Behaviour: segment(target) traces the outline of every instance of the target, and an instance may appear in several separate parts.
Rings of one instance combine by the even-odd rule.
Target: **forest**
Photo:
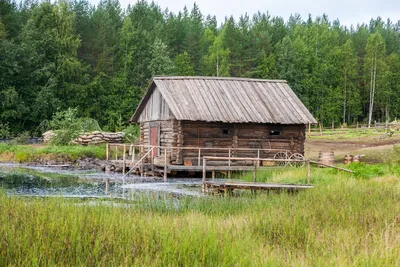
[[[285,79],[318,121],[324,124],[352,124],[356,122],[370,123],[396,120],[400,113],[400,22],[384,21],[379,17],[371,18],[369,24],[342,25],[339,20],[330,20],[326,14],[304,18],[295,13],[287,19],[264,12],[249,15],[245,14],[238,18],[227,15],[224,21],[218,22],[215,16],[202,14],[199,5],[184,8],[177,14],[146,1],[139,1],[123,9],[118,0],[103,0],[96,6],[85,0],[40,1],[36,0],[0,0],[0,130],[15,134],[28,131],[32,135],[41,134],[46,128],[46,122],[57,112],[72,108],[76,110],[79,116],[95,119],[103,129],[111,131],[121,130],[126,127],[152,76],[159,75],[181,75],[226,76],[271,79]]]

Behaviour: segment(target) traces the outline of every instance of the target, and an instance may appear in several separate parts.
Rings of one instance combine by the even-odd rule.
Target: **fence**
[[[390,129],[400,129],[400,123],[395,122],[389,123],[387,122],[383,123],[375,121],[369,128],[367,123],[358,123],[344,127],[340,126],[336,127],[333,121],[331,127],[324,127],[320,124],[314,126],[308,125],[307,134],[309,136],[320,136],[325,135],[344,134],[350,131],[367,131],[371,132],[387,131]]]

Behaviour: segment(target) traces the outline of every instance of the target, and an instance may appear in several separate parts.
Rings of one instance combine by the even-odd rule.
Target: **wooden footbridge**
[[[202,187],[204,192],[231,192],[235,189],[248,189],[254,191],[260,190],[269,191],[287,191],[291,192],[301,190],[313,188],[311,184],[311,164],[317,164],[325,167],[334,168],[340,171],[353,172],[350,170],[306,159],[299,153],[292,154],[288,151],[282,151],[275,149],[245,149],[219,148],[218,150],[227,152],[228,156],[202,156],[208,148],[179,147],[179,149],[194,149],[198,151],[197,165],[189,164],[178,165],[172,164],[168,158],[168,150],[178,148],[170,147],[150,146],[119,144],[107,144],[106,149],[107,164],[115,169],[121,169],[125,177],[132,173],[141,175],[162,176],[166,183],[168,174],[175,174],[179,172],[202,172]],[[268,170],[274,167],[282,167],[287,166],[307,166],[307,185],[275,184],[257,183],[257,170],[262,169]],[[231,171],[253,171],[253,183],[237,182],[215,182],[216,173],[224,173],[231,179]],[[231,156],[235,150],[243,150],[255,152],[256,157],[237,157]],[[273,158],[262,158],[259,156],[262,150],[275,153]],[[163,151],[162,157],[154,157],[153,151]],[[211,178],[207,178],[207,174],[211,174]]]

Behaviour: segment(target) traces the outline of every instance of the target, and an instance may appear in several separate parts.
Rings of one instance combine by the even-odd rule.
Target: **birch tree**
[[[384,64],[385,51],[386,49],[384,40],[379,32],[371,34],[367,41],[365,63],[364,70],[368,79],[369,95],[369,100],[368,123],[369,128],[371,124],[374,107],[375,93],[376,93],[377,85],[379,86],[379,80],[381,79],[382,71]]]

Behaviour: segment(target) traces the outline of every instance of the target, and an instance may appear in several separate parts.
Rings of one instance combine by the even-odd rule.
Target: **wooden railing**
[[[231,166],[231,161],[229,158],[234,157],[233,152],[254,152],[257,156],[259,158],[262,152],[283,152],[290,156],[291,154],[290,150],[275,149],[267,148],[269,149],[259,148],[230,148],[208,147],[174,147],[142,145],[124,144],[112,144],[108,143],[106,146],[106,160],[122,160],[125,162],[132,161],[130,162],[135,163],[136,151],[138,149],[139,155],[143,155],[145,150],[151,149],[153,148],[163,152],[164,155],[166,158],[168,153],[172,154],[173,150],[178,150],[182,151],[187,150],[197,151],[197,162],[198,166],[201,166],[201,161],[202,157],[206,151],[219,151],[226,152],[228,155],[228,165]],[[126,153],[129,147],[129,151],[128,155],[132,158],[126,157]]]

